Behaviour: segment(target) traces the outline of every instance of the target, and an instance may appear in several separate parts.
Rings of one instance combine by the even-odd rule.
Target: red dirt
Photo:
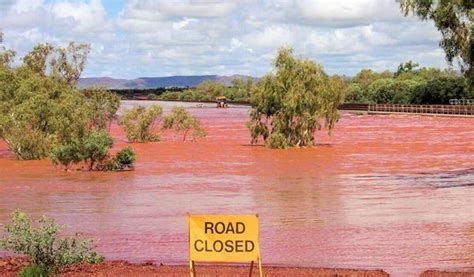
[[[189,268],[186,266],[155,265],[152,263],[133,264],[125,261],[105,261],[104,263],[98,264],[94,264],[82,263],[62,270],[57,276],[143,276],[189,276]],[[390,275],[382,270],[363,270],[341,269],[319,268],[283,267],[264,267],[263,271],[266,276],[311,276],[332,277],[336,276],[341,277],[347,276],[354,277],[360,276],[369,277],[385,277]],[[249,266],[207,265],[196,265],[196,276],[249,276]],[[28,259],[20,257],[7,257],[5,258],[0,258],[0,275],[7,277],[16,277],[22,267],[29,265]],[[429,270],[422,273],[419,277],[473,277],[474,273],[464,272],[446,272]],[[252,276],[258,276],[258,268],[254,266]]]
[[[63,270],[57,275],[62,276],[160,276],[189,276],[189,268],[185,266],[173,266],[163,265],[157,266],[151,263],[134,264],[124,261],[107,261],[100,264],[92,264],[82,263]],[[364,276],[371,277],[388,276],[388,274],[380,270],[373,270],[369,271],[365,270],[337,269],[309,268],[281,267],[264,267],[264,272],[265,276],[339,276]],[[196,265],[196,276],[249,276],[249,266],[212,265]],[[15,277],[22,267],[28,265],[28,260],[24,258],[12,257],[0,258],[0,275],[7,277]],[[258,276],[258,268],[254,266],[252,276]]]

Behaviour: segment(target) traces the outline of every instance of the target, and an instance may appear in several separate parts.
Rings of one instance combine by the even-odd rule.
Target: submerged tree
[[[196,118],[188,113],[184,108],[178,107],[174,107],[169,115],[164,118],[162,129],[173,129],[177,132],[183,132],[183,141],[186,141],[186,138],[190,130],[192,130],[192,134],[193,140],[199,137],[204,137],[208,134],[206,132],[202,127],[200,121]]]
[[[338,78],[329,78],[320,65],[307,59],[300,59],[294,56],[291,48],[280,49],[274,62],[276,74],[269,74],[263,77],[254,88],[252,92],[251,103],[252,108],[250,121],[247,125],[251,133],[251,143],[257,143],[261,136],[269,148],[284,148],[292,146],[310,146],[314,144],[314,132],[322,127],[320,120],[324,119],[324,125],[331,131],[339,118],[337,107],[344,99],[344,82]]]
[[[60,164],[67,168],[82,161],[87,161],[92,170],[96,164],[108,158],[108,152],[113,142],[105,129],[115,115],[120,103],[119,97],[102,89],[97,88],[80,91],[76,86],[79,77],[84,68],[89,48],[88,44],[79,44],[71,43],[66,47],[54,47],[48,44],[40,44],[22,58],[22,64],[15,67],[10,65],[15,53],[0,46],[0,136],[18,159],[41,159],[49,156],[55,164]]]
[[[160,139],[159,135],[151,133],[153,128],[157,122],[159,123],[162,113],[162,108],[158,105],[153,105],[147,108],[142,106],[138,106],[134,107],[125,113],[120,119],[119,123],[124,129],[126,133],[127,139],[132,142],[142,142],[159,141]]]
[[[474,39],[471,37],[474,30],[473,20],[474,22],[474,1],[470,0],[440,1],[428,0],[402,0],[400,6],[406,17],[411,11],[423,20],[433,20],[436,26],[442,35],[442,39],[440,45],[445,52],[447,61],[451,64],[457,57],[462,70],[472,86],[474,79]]]

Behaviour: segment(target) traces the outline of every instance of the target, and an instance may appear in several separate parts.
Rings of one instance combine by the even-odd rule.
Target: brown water
[[[36,216],[46,213],[67,226],[66,232],[78,231],[96,238],[101,253],[112,259],[124,259],[135,262],[149,260],[166,263],[187,263],[187,238],[186,213],[259,213],[261,221],[261,245],[264,264],[382,269],[396,276],[412,276],[426,269],[474,270],[474,119],[394,115],[388,116],[359,116],[345,113],[330,138],[324,131],[317,134],[319,145],[311,149],[268,150],[260,146],[250,146],[248,132],[245,127],[248,110],[242,107],[223,109],[190,107],[190,111],[201,119],[209,134],[204,141],[182,143],[175,134],[165,134],[162,143],[132,144],[139,156],[135,171],[119,173],[77,172],[66,173],[54,168],[48,161],[14,161],[4,144],[0,142],[0,223],[5,223],[11,211],[18,207]],[[112,130],[119,148],[127,142],[120,128],[114,125]]]

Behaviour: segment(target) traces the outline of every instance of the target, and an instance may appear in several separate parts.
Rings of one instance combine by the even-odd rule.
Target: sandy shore
[[[61,271],[57,276],[189,276],[189,270],[187,266],[155,265],[151,263],[136,264],[132,264],[125,261],[107,261],[103,263],[94,265],[83,263]],[[366,270],[344,269],[320,268],[282,267],[264,266],[264,276],[323,276],[332,277],[336,276],[340,277],[347,276],[355,277],[360,276],[374,277],[383,276],[389,276],[389,274],[382,270]],[[200,265],[196,267],[196,276],[249,276],[249,267],[242,266],[216,265]],[[19,257],[8,257],[4,258],[0,258],[0,276],[16,276],[21,268],[29,264],[27,259]],[[419,276],[428,277],[473,277],[474,273],[458,272],[425,271]],[[253,276],[258,276],[258,269],[254,267],[253,272]]]

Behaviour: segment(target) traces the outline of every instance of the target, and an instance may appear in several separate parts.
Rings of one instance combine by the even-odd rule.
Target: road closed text
[[[212,215],[200,216],[190,215],[189,221],[190,249],[190,259],[196,261],[218,261],[227,262],[250,261],[255,260],[259,256],[258,233],[258,218],[254,215]]]

